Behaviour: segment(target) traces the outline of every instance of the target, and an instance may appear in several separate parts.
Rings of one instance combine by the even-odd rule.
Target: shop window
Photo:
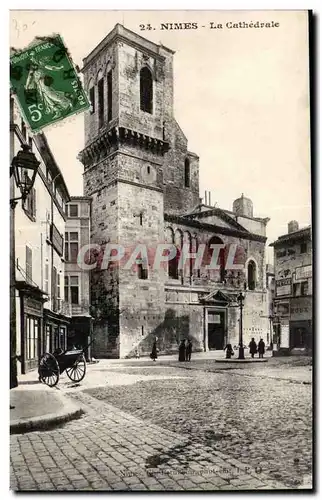
[[[153,102],[153,81],[151,71],[147,67],[143,67],[140,72],[140,109],[145,112],[152,114]]]
[[[51,329],[51,325],[46,325],[45,330],[45,352],[51,352],[52,350],[52,340]]]
[[[303,253],[307,253],[307,243],[301,243],[300,247],[300,251],[301,255]]]
[[[38,345],[39,323],[39,319],[28,315],[26,317],[26,355],[26,360],[30,360],[34,359],[38,357]]]
[[[251,260],[252,261],[249,261],[247,270],[248,272],[248,278],[247,283],[249,291],[250,290],[255,290],[256,284],[256,266],[255,262]]]
[[[96,88],[92,87],[89,92],[90,103],[91,105],[91,109],[90,113],[93,114],[95,113],[95,89]]]
[[[108,122],[112,120],[112,70],[110,70],[107,75],[107,96],[108,114]]]
[[[99,122],[99,128],[101,128],[103,126],[104,122],[104,80],[103,78],[99,80],[98,85],[98,104]]]
[[[72,262],[76,263],[79,249],[79,237],[78,232],[66,232],[65,235],[65,260],[68,262]]]
[[[185,159],[184,177],[184,183],[185,187],[190,187],[190,162],[188,158]]]
[[[32,251],[30,247],[26,246],[26,268],[25,266],[26,274],[26,279],[28,283],[32,282]]]

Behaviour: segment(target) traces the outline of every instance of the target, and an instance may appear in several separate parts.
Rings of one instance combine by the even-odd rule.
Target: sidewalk
[[[35,430],[46,429],[78,417],[84,413],[80,407],[60,392],[54,389],[51,389],[39,383],[33,384],[27,384],[22,382],[18,387],[10,391],[10,404],[13,408],[10,411],[10,434],[18,434]]]

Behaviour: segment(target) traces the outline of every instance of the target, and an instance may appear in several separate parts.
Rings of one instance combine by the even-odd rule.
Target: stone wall
[[[140,343],[150,343],[155,335],[155,331],[163,320],[164,308],[164,269],[154,268],[154,262],[155,250],[164,237],[163,224],[163,194],[153,189],[143,189],[139,186],[126,183],[119,183],[119,202],[120,206],[119,219],[119,229],[120,241],[127,251],[121,266],[119,276],[119,297],[121,314],[120,318],[121,352],[122,357],[127,355]],[[140,253],[140,243],[143,250],[147,249],[146,256],[149,262],[147,279],[139,279],[135,258],[144,258],[145,253]]]
[[[199,204],[199,160],[198,156],[192,153],[188,152],[187,145],[187,140],[175,119],[171,119],[165,125],[165,138],[170,144],[170,149],[165,155],[163,173],[164,171],[164,206],[165,213],[174,214],[179,213],[183,214],[191,211]],[[190,187],[185,187],[185,160],[188,159],[190,164]]]
[[[120,126],[132,129],[154,138],[163,139],[164,102],[165,84],[165,77],[163,69],[164,64],[159,55],[152,56],[143,53],[134,47],[125,44],[121,44],[118,49],[119,67],[119,99],[120,103],[119,122]],[[153,83],[153,114],[145,112],[140,109],[140,72],[143,67],[148,67],[152,73]]]

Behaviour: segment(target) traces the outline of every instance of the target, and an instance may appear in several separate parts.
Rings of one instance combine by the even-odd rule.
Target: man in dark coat
[[[153,343],[151,355],[150,353],[151,360],[152,358],[155,362],[158,356],[157,342],[158,338],[156,337]]]
[[[186,361],[191,361],[192,346],[192,342],[189,338],[186,348]]]
[[[262,338],[261,338],[258,344],[258,348],[259,358],[263,358],[263,356],[265,352],[265,344]]]
[[[254,339],[255,338],[252,338],[250,343],[249,346],[250,353],[252,358],[254,358],[254,356],[257,351],[257,345]]]
[[[181,340],[179,347],[179,361],[185,361],[186,359],[186,352],[185,339]]]

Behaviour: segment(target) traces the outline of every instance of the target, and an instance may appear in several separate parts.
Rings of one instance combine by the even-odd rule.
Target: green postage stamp
[[[90,109],[90,104],[87,96],[83,89],[82,85],[75,68],[62,39],[58,34],[45,39],[41,39],[26,49],[13,54],[10,58],[10,81],[12,90],[16,97],[21,109],[22,113],[32,132],[37,132],[47,126],[74,114]]]

